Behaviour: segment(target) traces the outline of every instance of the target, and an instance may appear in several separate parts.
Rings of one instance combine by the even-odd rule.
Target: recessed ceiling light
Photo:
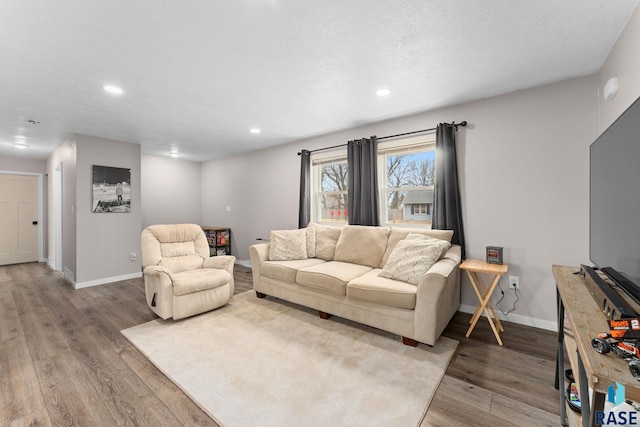
[[[380,89],[376,91],[376,95],[380,97],[382,97],[390,95],[391,91],[392,90],[388,89],[384,88],[385,89]]]
[[[123,94],[123,89],[119,87],[111,85],[105,85],[104,87],[103,85],[103,90],[111,94],[119,95]]]
[[[257,134],[261,133],[261,129],[257,128],[251,128],[250,131],[252,134]]]

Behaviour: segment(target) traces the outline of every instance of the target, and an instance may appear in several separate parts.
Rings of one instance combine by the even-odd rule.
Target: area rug
[[[319,318],[317,312],[273,298],[258,299],[251,290],[233,297],[227,306],[211,312],[180,321],[155,320],[121,331],[125,337],[218,423],[226,427],[270,426],[415,426],[421,423],[431,400],[458,345],[457,341],[441,337],[433,348],[420,343],[416,348],[403,345],[397,336],[335,317],[325,320]]]

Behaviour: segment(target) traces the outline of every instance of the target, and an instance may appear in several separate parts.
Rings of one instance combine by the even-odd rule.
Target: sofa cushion
[[[416,302],[417,287],[408,283],[378,276],[382,269],[374,269],[351,281],[347,285],[347,295],[349,299],[359,300],[384,305],[414,310]]]
[[[204,268],[181,272],[170,275],[173,281],[173,292],[175,296],[183,295],[215,288],[225,285],[231,281],[231,276],[228,271],[220,269],[215,269]]]
[[[389,236],[386,250],[381,263],[379,267],[383,268],[395,246],[410,233],[420,234],[436,238],[450,242],[453,235],[453,230],[439,230],[429,229],[407,228],[392,227]]]
[[[371,268],[365,266],[335,261],[328,262],[305,268],[299,270],[296,277],[296,282],[301,286],[308,287],[339,295],[346,295],[346,284],[350,281],[362,275],[371,270]]]
[[[390,230],[388,227],[362,226],[344,226],[336,247],[334,260],[368,266],[372,268],[377,268],[380,264],[385,251]]]
[[[323,224],[309,223],[309,227],[313,227],[315,229],[316,237],[316,257],[324,260],[331,261],[334,259],[335,250],[337,242],[342,232],[342,228],[322,225]]]
[[[261,275],[286,282],[295,283],[296,279],[296,275],[299,269],[319,264],[325,263],[327,261],[313,258],[304,260],[282,261],[265,261],[260,266]]]
[[[407,237],[398,243],[389,257],[384,267],[380,273],[380,277],[398,280],[417,285],[422,277],[442,256],[447,251],[451,245],[448,241],[413,233],[409,233]]]
[[[271,261],[283,261],[307,259],[307,254],[306,231],[303,229],[296,229],[292,230],[275,230],[270,232],[269,259]]]

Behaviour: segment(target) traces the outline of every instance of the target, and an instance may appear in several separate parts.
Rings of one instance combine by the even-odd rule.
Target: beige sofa
[[[461,261],[460,246],[449,244],[453,231],[361,226],[330,227],[311,223],[306,229],[276,231],[271,233],[269,242],[250,246],[254,289],[259,297],[272,296],[318,310],[322,318],[334,315],[400,335],[405,344],[415,346],[418,341],[433,346],[460,305],[460,288],[459,265]],[[442,253],[424,252],[425,245],[430,248],[434,244],[442,249]]]

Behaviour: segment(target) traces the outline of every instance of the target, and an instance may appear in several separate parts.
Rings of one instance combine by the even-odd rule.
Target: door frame
[[[53,221],[52,228],[53,226],[54,261],[54,265],[52,266],[56,271],[63,272],[62,249],[63,233],[62,229],[63,217],[62,213],[63,197],[63,185],[62,181],[63,177],[63,163],[61,162],[54,166],[53,171]]]
[[[38,262],[45,262],[44,253],[44,231],[45,227],[44,220],[44,187],[43,183],[44,179],[44,173],[38,173],[18,171],[0,170],[0,175],[19,175],[38,176],[38,250]]]

